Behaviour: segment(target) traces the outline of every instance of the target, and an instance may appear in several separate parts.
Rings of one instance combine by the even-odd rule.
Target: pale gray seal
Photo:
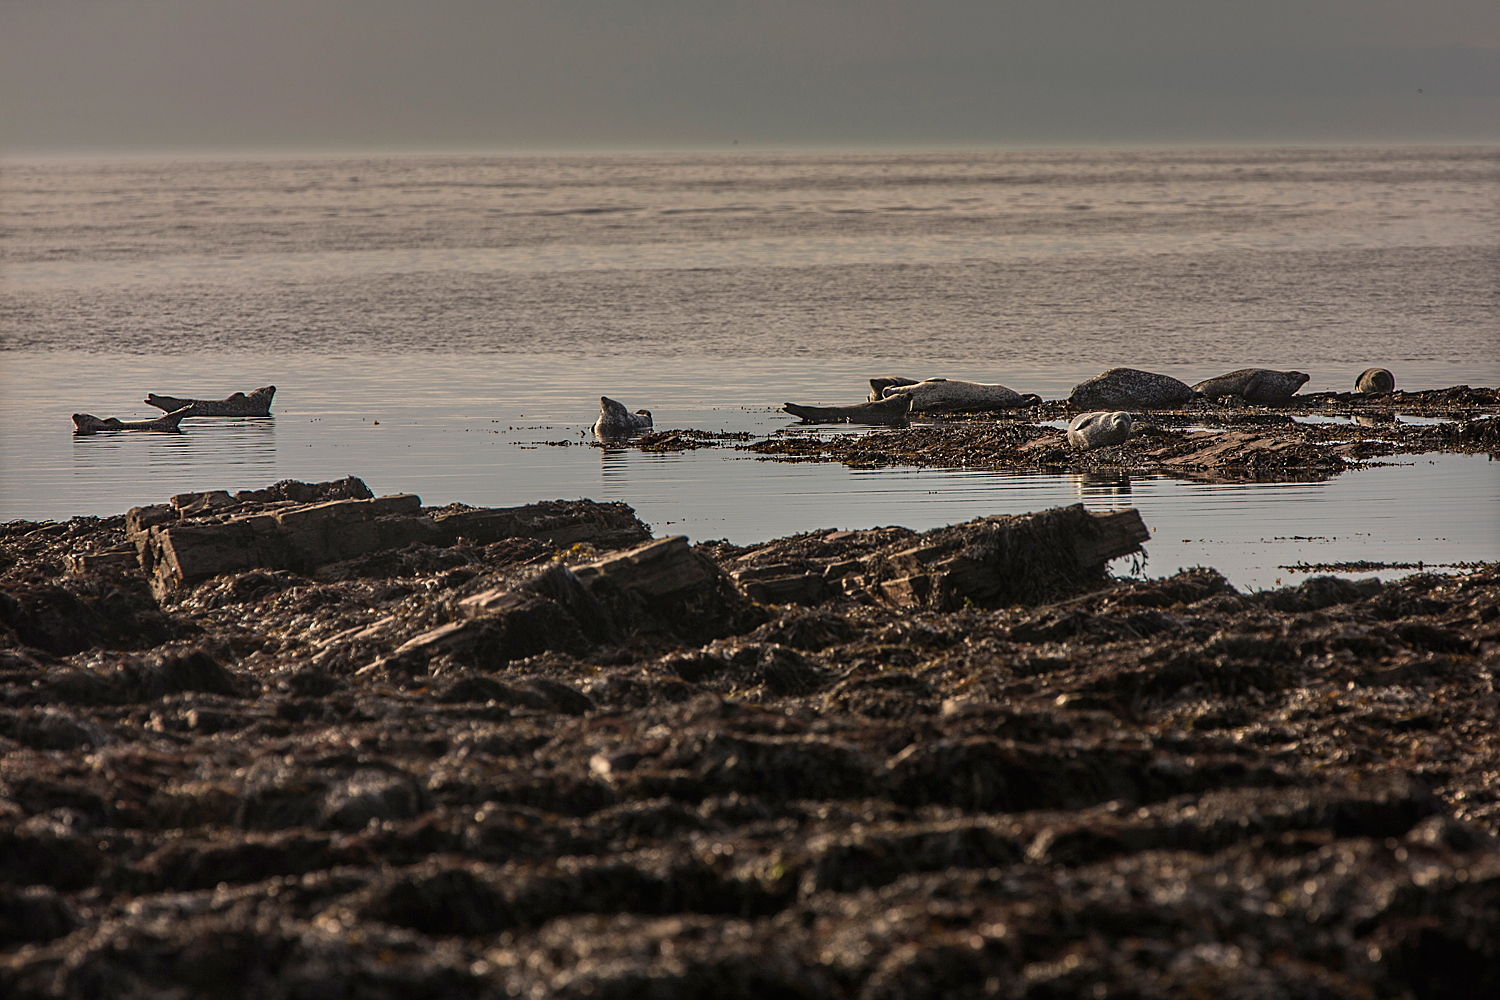
[[[897,386],[913,385],[920,381],[902,377],[880,377],[870,379],[871,392],[867,398],[872,402],[877,402],[885,397],[885,390],[890,387]]]
[[[1364,371],[1356,379],[1355,388],[1357,393],[1382,393],[1394,391],[1395,387],[1394,375],[1388,370],[1381,368],[1372,368]]]
[[[912,399],[912,411],[933,413],[978,412],[1033,406],[1042,403],[1041,397],[1035,394],[1020,394],[1002,385],[934,378],[915,383],[888,386],[884,388],[885,398],[901,394]],[[877,380],[871,380],[873,388]]]
[[[127,430],[138,430],[172,432],[180,432],[179,423],[185,417],[190,415],[190,407],[185,406],[161,417],[145,420],[122,421],[115,417],[101,418],[88,414],[76,413],[72,415],[75,435],[89,435],[104,431]]]
[[[639,410],[634,413],[629,412],[624,405],[607,397],[600,396],[600,416],[592,429],[595,435],[602,439],[617,439],[629,437],[640,432],[653,429],[652,414],[646,410]]]
[[[277,387],[273,385],[257,388],[248,394],[236,392],[222,400],[203,400],[165,396],[149,393],[144,402],[170,413],[186,407],[190,408],[189,416],[229,416],[262,417],[270,416],[270,406]]]
[[[1172,377],[1128,368],[1113,368],[1074,387],[1068,401],[1070,406],[1084,410],[1165,409],[1179,405],[1196,397],[1194,390],[1184,383]]]
[[[861,423],[868,424],[891,423],[904,423],[912,407],[910,396],[894,395],[875,402],[866,402],[849,406],[822,407],[785,403],[783,409],[787,412],[811,423]]]
[[[1121,443],[1128,439],[1132,426],[1132,418],[1127,411],[1096,411],[1079,415],[1070,422],[1067,433],[1067,442],[1074,447],[1085,450]]]
[[[1210,399],[1233,395],[1243,398],[1246,402],[1257,405],[1283,405],[1309,380],[1309,375],[1296,371],[1281,371],[1259,368],[1246,368],[1208,379],[1191,387]]]

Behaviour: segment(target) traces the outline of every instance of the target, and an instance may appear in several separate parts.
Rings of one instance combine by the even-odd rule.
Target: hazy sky
[[[12,154],[122,150],[725,148],[923,145],[1426,142],[1500,142],[1500,0],[706,0],[0,0],[0,147]]]

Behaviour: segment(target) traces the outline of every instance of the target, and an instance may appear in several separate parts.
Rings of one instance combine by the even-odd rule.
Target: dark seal
[[[1194,385],[1192,389],[1208,398],[1221,398],[1227,396],[1239,396],[1252,405],[1283,405],[1309,380],[1309,375],[1296,371],[1281,371],[1259,368],[1245,368],[1214,377]]]
[[[1194,399],[1197,395],[1191,387],[1177,379],[1164,375],[1127,368],[1113,368],[1074,387],[1068,401],[1073,408],[1091,411],[1102,410],[1168,409]]]
[[[1382,368],[1372,368],[1364,371],[1357,378],[1355,384],[1356,392],[1367,394],[1392,392],[1395,388],[1395,380],[1393,375],[1389,370]]]
[[[612,440],[626,438],[653,428],[652,415],[648,410],[639,410],[632,413],[622,404],[607,397],[600,396],[600,416],[592,428],[594,434],[601,439]]]

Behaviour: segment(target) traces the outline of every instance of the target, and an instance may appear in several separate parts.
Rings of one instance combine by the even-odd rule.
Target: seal
[[[1042,402],[1041,396],[1034,394],[1020,394],[1002,385],[935,378],[915,383],[884,387],[885,399],[895,395],[905,395],[912,399],[912,412],[943,413],[978,412],[1034,406]],[[872,389],[879,380],[871,380]]]
[[[639,410],[634,413],[629,412],[624,405],[607,397],[600,396],[600,416],[592,428],[594,434],[601,439],[617,439],[626,438],[642,431],[653,429],[652,414],[646,410]]]
[[[273,385],[257,388],[250,393],[236,392],[222,400],[203,400],[165,396],[149,393],[144,402],[170,413],[189,406],[190,411],[186,416],[228,416],[261,417],[270,416],[270,406],[277,387]]]
[[[1392,392],[1395,388],[1395,380],[1393,375],[1389,370],[1382,368],[1372,368],[1364,371],[1357,378],[1355,384],[1356,392],[1367,394]]]
[[[873,402],[866,402],[849,406],[818,407],[787,403],[783,405],[783,410],[809,423],[843,423],[888,424],[905,423],[912,408],[912,401],[909,396],[898,394]]]
[[[1248,403],[1256,405],[1284,405],[1309,379],[1309,375],[1296,371],[1281,371],[1259,368],[1245,368],[1208,379],[1193,386],[1192,389],[1208,398],[1219,398],[1232,395],[1241,397]]]
[[[179,423],[185,417],[191,415],[187,406],[160,417],[147,420],[122,421],[115,417],[101,418],[88,414],[76,413],[72,415],[75,435],[90,435],[103,431],[138,430],[180,433]]]
[[[1069,405],[1080,410],[1168,409],[1186,402],[1196,397],[1194,390],[1184,383],[1169,376],[1128,368],[1113,368],[1074,387],[1068,400]]]
[[[1066,437],[1069,444],[1076,448],[1085,450],[1121,443],[1128,439],[1132,426],[1132,418],[1127,411],[1096,411],[1079,415],[1070,422]]]
[[[879,377],[870,379],[871,392],[867,398],[872,402],[877,402],[885,397],[885,391],[888,387],[913,385],[920,381],[902,377]]]

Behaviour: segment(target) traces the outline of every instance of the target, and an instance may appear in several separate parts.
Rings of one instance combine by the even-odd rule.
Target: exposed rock
[[[885,550],[866,560],[865,573],[845,585],[846,593],[855,588],[897,606],[921,606],[950,612],[968,604],[989,607],[1013,603],[1040,603],[1103,583],[1107,561],[1137,551],[1150,535],[1136,510],[1091,515],[1081,504],[1028,515],[999,515],[924,533],[912,545]]]

